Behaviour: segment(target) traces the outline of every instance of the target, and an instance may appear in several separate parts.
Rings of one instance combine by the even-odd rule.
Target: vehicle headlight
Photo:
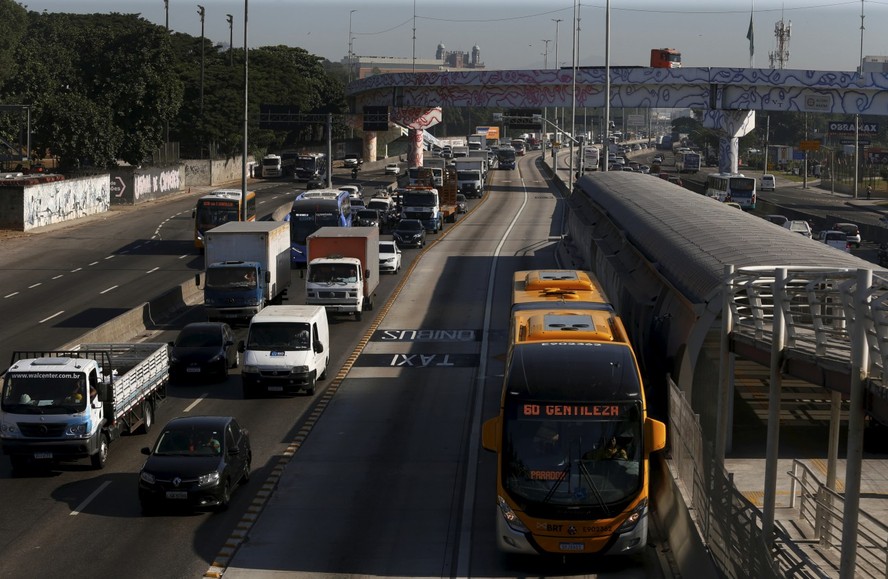
[[[140,473],[140,479],[146,483],[151,485],[155,484],[155,476],[149,472],[143,470]]]
[[[259,301],[258,297],[253,296],[255,297],[251,297],[246,300],[248,306],[249,305],[258,305]]]
[[[68,425],[65,431],[65,435],[70,436],[85,436],[87,433],[87,424],[85,423],[78,424]]]
[[[291,368],[291,373],[297,374],[306,373],[308,372],[308,367],[303,365],[304,366],[295,366]]]
[[[219,483],[220,479],[220,476],[218,472],[215,471],[198,477],[198,485],[201,487],[213,486]]]
[[[259,371],[258,366],[254,365],[244,365],[242,368],[242,372],[243,374],[254,373],[259,373]]]
[[[645,498],[636,506],[616,531],[618,533],[628,532],[632,530],[646,513],[647,509],[647,498]]]
[[[18,436],[20,433],[18,428],[15,423],[0,423],[0,434],[4,435],[13,436]]]
[[[524,533],[530,532],[529,530],[503,498],[504,497],[498,496],[497,501],[502,515],[511,528],[517,532]]]

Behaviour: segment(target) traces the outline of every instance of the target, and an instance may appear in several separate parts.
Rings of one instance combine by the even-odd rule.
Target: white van
[[[329,360],[329,330],[326,312],[324,306],[286,305],[268,306],[252,317],[246,342],[240,341],[238,350],[243,353],[242,372],[243,398],[251,398],[260,393],[294,393],[303,390],[310,395],[314,394],[317,381],[325,379]]]
[[[774,175],[770,174],[763,174],[760,179],[760,183],[759,188],[760,191],[774,191],[776,187],[776,180]]]

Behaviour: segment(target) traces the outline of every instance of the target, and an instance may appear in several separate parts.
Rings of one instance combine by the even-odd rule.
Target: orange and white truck
[[[379,282],[379,231],[377,227],[323,227],[307,237],[306,305],[323,305],[329,313],[340,313],[353,314],[359,322],[362,318],[362,312],[373,310],[373,296]]]

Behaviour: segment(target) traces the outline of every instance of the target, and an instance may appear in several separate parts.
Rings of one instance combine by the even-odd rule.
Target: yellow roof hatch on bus
[[[592,310],[579,312],[563,311],[547,311],[531,310],[514,313],[514,344],[522,342],[552,342],[567,341],[606,342],[623,341],[618,330],[614,326],[613,321],[614,317],[612,312],[605,310]]]
[[[517,271],[514,275],[512,305],[534,302],[575,301],[591,302],[605,304],[609,303],[597,279],[585,272],[576,270],[552,270]]]

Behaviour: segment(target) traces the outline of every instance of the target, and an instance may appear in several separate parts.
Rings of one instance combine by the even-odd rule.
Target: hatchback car
[[[321,178],[312,178],[307,181],[306,186],[306,190],[310,190],[321,189],[326,187],[326,180]]]
[[[791,220],[786,222],[783,226],[791,231],[796,232],[810,239],[812,238],[812,231],[810,225],[807,221],[801,220]]]
[[[836,230],[824,230],[819,232],[816,237],[817,240],[829,246],[846,252],[850,252],[851,243],[849,241],[847,236],[844,232]]]
[[[223,322],[194,322],[186,325],[179,333],[175,341],[169,343],[170,375],[177,380],[211,377],[223,381],[227,378],[229,369],[238,367],[239,357],[235,343],[235,336],[230,326]]]
[[[861,244],[861,237],[859,228],[856,224],[843,222],[841,223],[835,223],[832,228],[832,230],[841,231],[847,235],[847,239],[854,247],[859,248]]]
[[[396,241],[379,241],[379,269],[380,273],[385,272],[398,273],[401,267],[402,256]]]
[[[187,416],[173,419],[164,427],[152,448],[143,448],[142,453],[148,456],[139,473],[138,494],[143,514],[150,514],[162,505],[196,508],[213,508],[224,510],[229,504],[233,489],[239,484],[246,482],[250,477],[252,455],[249,432],[240,426],[235,418],[223,416]]]
[[[417,219],[401,219],[392,233],[393,238],[399,247],[415,247],[419,248],[424,247],[426,239],[426,234],[425,229],[421,221]]]
[[[463,194],[457,194],[457,209],[458,213],[467,213],[467,197]]]
[[[354,226],[375,227],[380,227],[382,221],[379,212],[375,209],[360,209],[355,213],[354,220]]]
[[[396,163],[390,163],[385,166],[384,173],[387,175],[400,175],[400,166]]]

